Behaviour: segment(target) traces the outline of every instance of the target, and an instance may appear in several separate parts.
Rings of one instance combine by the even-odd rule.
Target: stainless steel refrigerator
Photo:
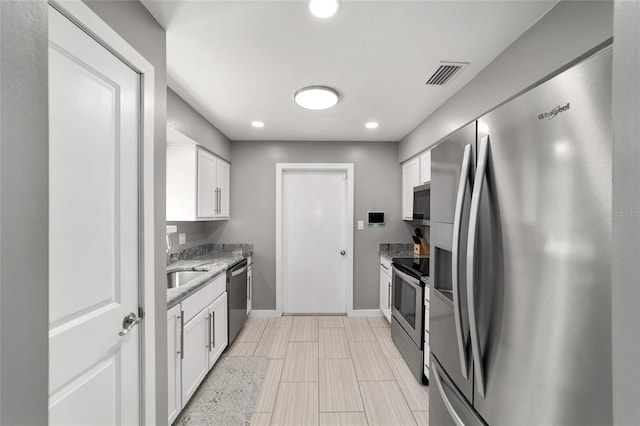
[[[610,45],[504,104],[447,138],[432,150],[431,215],[431,263],[430,340],[431,354],[430,425],[604,425],[612,423],[611,344],[611,194],[612,190],[611,77],[612,55]]]

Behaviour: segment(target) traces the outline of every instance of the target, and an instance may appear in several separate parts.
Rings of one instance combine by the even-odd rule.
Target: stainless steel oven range
[[[392,340],[401,353],[407,364],[418,380],[423,383],[427,383],[423,368],[424,364],[423,352],[424,348],[424,297],[425,285],[421,278],[428,275],[429,258],[394,258],[392,264],[392,309],[391,330]]]

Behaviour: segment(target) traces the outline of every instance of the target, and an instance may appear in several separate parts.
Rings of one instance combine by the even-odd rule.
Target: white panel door
[[[212,218],[216,215],[217,207],[216,168],[216,158],[212,155],[200,149],[197,149],[197,214],[198,218]]]
[[[347,256],[340,253],[346,249],[347,209],[347,180],[345,171],[292,170],[283,172],[282,183],[282,218],[283,312],[288,314],[303,313],[346,313],[347,285]]]
[[[55,10],[49,6],[49,106],[50,120],[49,163],[49,254],[49,425],[131,425],[140,423],[140,374],[139,367],[140,331],[136,325],[124,336],[119,336],[125,315],[138,312],[138,169],[140,76]]]

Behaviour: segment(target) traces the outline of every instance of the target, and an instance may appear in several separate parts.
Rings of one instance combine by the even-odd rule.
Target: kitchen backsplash
[[[253,244],[202,244],[194,247],[187,248],[171,253],[167,253],[167,265],[183,260],[205,255],[214,252],[240,252],[245,255],[250,255],[253,250]]]
[[[413,243],[379,243],[378,252],[395,252],[412,251],[414,247]]]

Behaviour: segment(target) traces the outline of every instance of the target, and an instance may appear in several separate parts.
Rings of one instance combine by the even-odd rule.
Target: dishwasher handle
[[[245,266],[241,268],[236,270],[232,270],[231,272],[231,276],[234,277],[239,275],[247,271],[248,267],[246,264]]]

